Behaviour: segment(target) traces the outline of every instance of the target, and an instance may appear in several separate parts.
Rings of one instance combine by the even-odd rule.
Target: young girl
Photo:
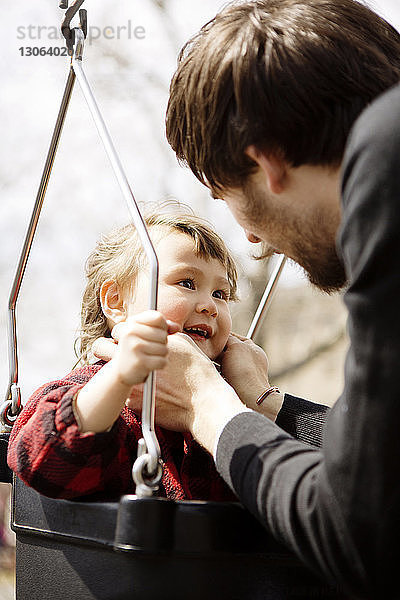
[[[80,344],[80,359],[84,366],[74,370],[63,379],[44,385],[32,395],[13,427],[9,445],[8,461],[10,466],[23,481],[43,494],[58,498],[89,496],[93,499],[109,499],[134,491],[131,470],[137,455],[137,442],[142,436],[140,419],[129,406],[129,397],[136,385],[144,381],[150,371],[163,368],[166,364],[167,335],[179,331],[188,334],[211,360],[217,359],[226,344],[231,328],[229,301],[235,300],[237,275],[234,262],[221,238],[202,220],[191,215],[153,214],[145,219],[159,259],[159,284],[158,311],[145,311],[149,286],[147,262],[133,224],[126,226],[101,239],[87,261],[87,285],[83,296]],[[234,500],[234,496],[218,474],[211,457],[195,442],[190,434],[173,432],[157,427],[156,434],[160,444],[163,466],[160,495],[173,499]],[[121,322],[116,355],[108,364],[100,361],[90,365],[90,350],[95,338],[111,335]]]

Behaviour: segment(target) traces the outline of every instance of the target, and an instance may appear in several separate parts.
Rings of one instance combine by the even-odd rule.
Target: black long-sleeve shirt
[[[330,410],[328,406],[319,404],[293,396],[289,394],[285,394],[283,404],[277,416],[276,423],[282,429],[298,440],[317,447],[321,447],[323,442],[323,432],[327,416]]]
[[[277,539],[285,543],[309,565],[341,585],[357,598],[399,599],[397,570],[400,558],[400,437],[400,387],[398,382],[400,345],[400,86],[396,86],[381,96],[363,112],[351,132],[343,162],[342,183],[342,222],[338,238],[338,250],[343,260],[350,284],[344,298],[349,314],[348,325],[351,344],[346,361],[344,391],[327,418],[322,449],[313,448],[294,439],[275,424],[255,413],[241,413],[227,424],[221,435],[217,449],[217,468],[235,491],[244,505],[262,521]]]

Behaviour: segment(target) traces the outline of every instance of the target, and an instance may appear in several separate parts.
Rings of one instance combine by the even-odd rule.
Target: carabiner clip
[[[61,31],[66,41],[69,55],[72,56],[73,54],[75,42],[75,28],[71,29],[70,24],[79,9],[80,24],[78,28],[83,32],[84,39],[87,35],[87,11],[84,9],[80,9],[81,6],[85,0],[75,0],[72,5],[68,9],[68,0],[61,0],[59,6],[63,9],[67,9],[64,19],[61,26]]]

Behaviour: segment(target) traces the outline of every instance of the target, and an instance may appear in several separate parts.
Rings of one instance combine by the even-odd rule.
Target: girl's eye
[[[221,299],[227,301],[228,301],[229,297],[229,294],[224,290],[216,290],[213,292],[213,296],[219,299]]]
[[[188,289],[193,289],[194,291],[195,287],[194,280],[189,278],[187,279],[185,279],[178,282],[178,286],[179,284],[180,286]]]

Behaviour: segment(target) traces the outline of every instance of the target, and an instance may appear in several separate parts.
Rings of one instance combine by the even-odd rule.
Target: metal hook
[[[75,15],[79,11],[80,22],[79,27],[82,31],[85,39],[87,35],[87,11],[84,9],[80,9],[81,6],[85,0],[75,0],[72,5],[68,9],[68,0],[61,0],[59,6],[63,9],[67,8],[64,19],[61,26],[61,30],[63,35],[66,40],[66,43],[70,56],[72,56],[75,42],[75,28],[71,29],[70,24]]]

